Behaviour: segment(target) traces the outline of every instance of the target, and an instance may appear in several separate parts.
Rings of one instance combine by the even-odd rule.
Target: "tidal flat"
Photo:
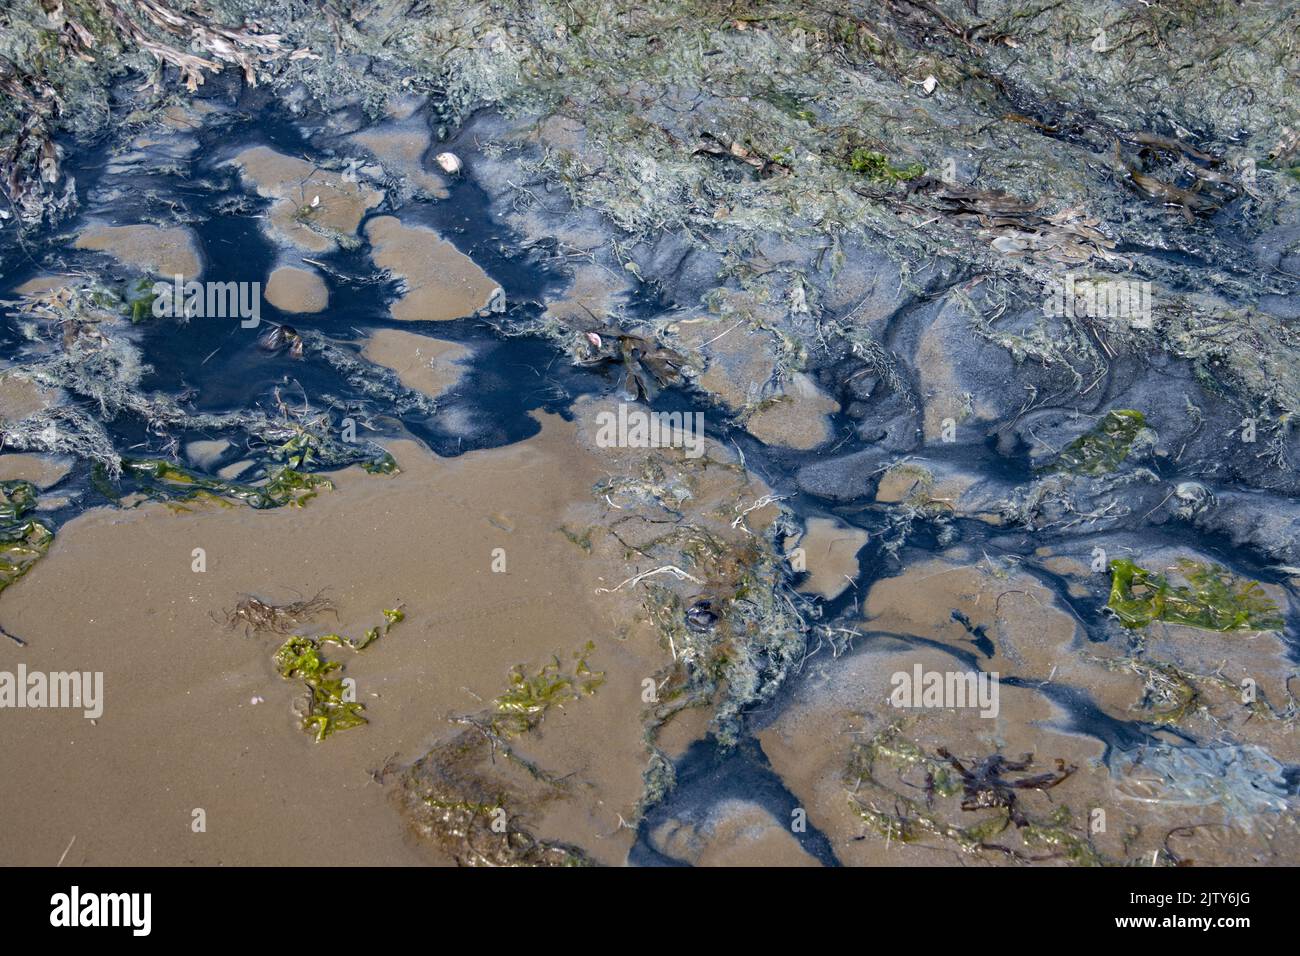
[[[0,681],[0,863],[12,865],[869,866],[1157,867],[1300,864],[1300,631],[1300,312],[1300,192],[1294,8],[1110,10],[1100,41],[1083,14],[990,2],[831,9],[764,3],[745,13],[712,3],[536,5],[514,20],[493,7],[304,18],[272,2],[261,25],[217,2],[204,14],[104,2],[106,21],[73,4],[11,23],[0,44],[0,93],[26,125],[0,119],[0,445],[0,673],[103,675],[95,716]],[[154,284],[195,281],[217,309],[156,311]],[[112,40],[117,67],[89,54]]]

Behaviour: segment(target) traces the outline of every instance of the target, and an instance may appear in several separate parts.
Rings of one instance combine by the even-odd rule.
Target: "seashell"
[[[453,175],[460,173],[463,165],[459,157],[450,152],[444,152],[439,154],[434,158],[438,165],[446,172]]]
[[[704,632],[712,629],[718,621],[718,615],[714,610],[709,600],[699,600],[686,611],[686,620],[687,626],[696,631]]]

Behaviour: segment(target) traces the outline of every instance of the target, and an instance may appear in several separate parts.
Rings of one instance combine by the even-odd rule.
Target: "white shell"
[[[450,152],[444,152],[436,155],[435,160],[440,167],[446,172],[450,174],[456,174],[460,172],[462,168],[462,162],[459,157]]]
[[[938,87],[938,80],[932,75],[928,75],[922,83],[922,87],[923,91],[926,96],[932,95]]]

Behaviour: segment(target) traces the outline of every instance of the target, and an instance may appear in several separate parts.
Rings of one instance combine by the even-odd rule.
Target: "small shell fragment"
[[[438,165],[446,172],[450,174],[458,174],[462,168],[462,162],[458,156],[450,152],[439,153],[435,158]]]

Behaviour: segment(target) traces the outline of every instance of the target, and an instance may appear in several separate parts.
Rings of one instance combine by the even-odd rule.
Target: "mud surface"
[[[1300,358],[1295,8],[1264,4],[891,4],[872,6],[544,3],[522,14],[485,5],[401,14],[382,4],[347,20],[262,4],[263,21],[234,34],[103,0],[118,16],[82,25],[78,5],[5,19],[0,240],[0,669],[102,671],[106,709],[93,723],[68,709],[0,708],[0,842],[9,863],[131,863],[1158,866],[1297,862],[1297,615],[1300,604]],[[151,280],[173,277],[265,286],[260,316],[158,316]],[[343,665],[312,685],[286,647]],[[356,701],[332,698],[330,674],[355,679]],[[202,17],[245,21],[219,0]]]

